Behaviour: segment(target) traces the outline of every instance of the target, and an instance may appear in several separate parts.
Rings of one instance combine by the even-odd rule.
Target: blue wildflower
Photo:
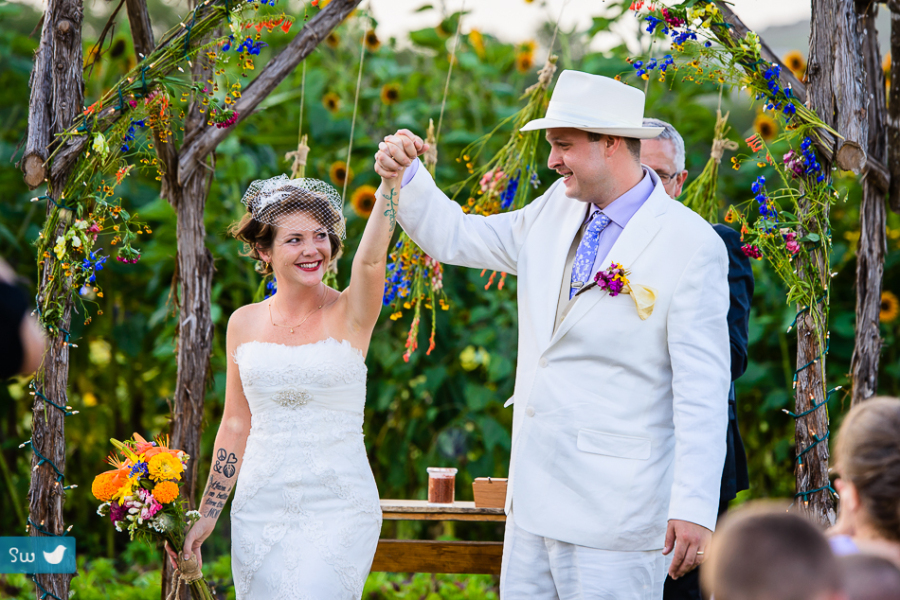
[[[501,208],[505,210],[511,205],[516,195],[519,181],[519,175],[511,179],[501,195]]]
[[[149,475],[147,463],[143,462],[139,462],[138,464],[134,465],[131,469],[129,476],[132,477],[138,476],[141,477],[149,477]]]
[[[88,281],[93,284],[96,280],[96,272],[103,270],[105,264],[109,256],[98,256],[99,251],[103,249],[99,249],[96,251],[90,252],[88,256],[82,260],[81,268],[84,273],[90,273]]]
[[[662,20],[652,15],[648,15],[645,19],[649,24],[646,29],[646,31],[652,34],[660,23],[662,23]]]

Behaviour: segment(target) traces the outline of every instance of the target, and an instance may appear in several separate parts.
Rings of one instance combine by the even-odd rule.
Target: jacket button
[[[546,368],[547,367],[549,363],[547,359],[545,358],[541,358],[539,362],[539,363],[542,368]]]
[[[526,410],[526,412],[527,416],[532,417],[535,415],[535,411],[533,407],[528,407]]]

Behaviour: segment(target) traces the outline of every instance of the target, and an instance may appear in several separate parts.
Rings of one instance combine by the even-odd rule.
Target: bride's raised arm
[[[396,226],[396,216],[399,205],[402,170],[397,177],[383,180],[376,193],[375,203],[353,261],[350,283],[344,294],[347,299],[349,325],[354,332],[373,329],[381,310],[384,287],[388,248]],[[404,155],[402,167],[407,167],[412,162]]]

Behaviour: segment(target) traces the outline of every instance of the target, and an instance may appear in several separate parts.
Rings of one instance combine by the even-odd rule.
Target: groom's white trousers
[[[662,555],[661,549],[647,552],[625,552],[601,550],[577,545],[535,535],[517,526],[511,510],[506,525],[500,582],[500,600],[660,600],[670,559]]]

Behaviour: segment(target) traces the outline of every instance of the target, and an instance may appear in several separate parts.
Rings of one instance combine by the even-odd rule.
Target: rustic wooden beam
[[[856,277],[856,325],[854,350],[851,361],[852,385],[851,404],[856,404],[875,395],[877,391],[880,356],[882,345],[880,334],[880,307],[885,254],[887,250],[886,229],[885,191],[880,189],[866,177],[862,182],[863,194],[860,209],[860,234],[857,252]],[[876,21],[878,4],[872,3],[862,7],[858,27],[862,45],[862,53],[867,77],[869,142],[868,155],[878,162],[883,162],[887,156],[887,143],[885,85]]]
[[[53,29],[46,26],[46,18],[42,17],[44,23],[38,48],[35,54],[34,65],[30,79],[31,94],[29,108],[27,141],[23,157],[19,164],[24,174],[24,180],[30,189],[34,189],[44,183],[46,176],[45,162],[50,153],[48,149],[51,139],[51,119],[50,110],[51,88],[51,64],[53,41]]]
[[[138,62],[151,53],[155,47],[151,23],[147,7],[146,0],[125,0],[128,17],[135,51],[138,55]]]
[[[888,196],[889,206],[893,212],[900,213],[900,1],[895,0],[888,3],[891,13],[891,28],[890,37],[891,59],[891,79],[892,83],[887,108],[888,113],[886,119],[888,142],[888,152],[887,163],[890,176],[890,186]]]
[[[61,305],[60,320],[52,323],[51,340],[35,379],[36,394],[33,402],[31,445],[33,449],[31,481],[28,494],[30,529],[30,536],[62,535],[66,533],[63,511],[66,463],[65,428],[65,412],[48,404],[44,398],[64,408],[67,404],[67,386],[69,374],[69,331],[73,306],[71,287],[65,286],[52,298]],[[29,124],[28,147],[25,158],[26,183],[39,185],[47,178],[44,164],[49,140],[69,127],[82,109],[83,95],[83,63],[82,34],[83,6],[81,0],[48,0],[41,36],[41,44],[35,58],[32,85],[42,89],[32,90],[30,115],[38,118]],[[40,587],[36,589],[36,597],[68,598],[72,574],[42,574],[34,576]],[[43,300],[50,292],[50,275],[56,257],[44,258],[39,274],[38,295]],[[65,169],[49,177],[47,194],[55,201],[59,201],[70,171]],[[54,235],[64,234],[72,218],[70,214],[61,216]],[[48,200],[47,215],[51,213],[55,206]],[[44,462],[39,455],[51,463]]]
[[[838,151],[837,160],[835,158],[835,148],[841,143],[833,135],[826,131],[819,131],[824,143],[816,142],[819,149],[829,160],[836,161],[841,168],[859,173],[864,172],[867,178],[871,179],[876,186],[883,191],[887,191],[891,177],[884,163],[868,157],[857,142],[842,152]],[[781,66],[781,80],[782,86],[790,85],[795,96],[799,102],[806,104],[808,99],[806,85],[798,79],[764,41],[760,37],[761,53],[764,60]],[[716,4],[723,16],[725,21],[729,24],[728,33],[735,39],[741,39],[750,31],[735,13],[722,0],[717,0]]]
[[[503,547],[503,542],[473,542],[459,541],[453,542],[410,540],[389,540],[381,539],[378,544],[371,571],[376,572],[482,574],[500,575]]]
[[[249,116],[270,93],[325,39],[332,29],[345,20],[352,10],[356,8],[362,0],[333,0],[307,24],[285,49],[270,61],[246,89],[242,90],[242,95],[233,108],[239,115],[238,121],[242,121]],[[184,181],[197,166],[231,131],[227,128],[206,127],[201,134],[184,145],[182,149],[179,163],[178,176],[179,181]]]
[[[795,473],[798,493],[803,493],[801,506],[811,518],[825,526],[835,523],[834,498],[830,492],[828,435],[830,426],[827,409],[826,358],[827,346],[826,295],[821,301],[801,310],[797,319],[797,366],[794,413],[804,415],[795,419],[796,461]],[[807,104],[830,126],[842,134],[841,126],[865,111],[867,104],[866,98],[856,93],[855,85],[865,74],[858,31],[854,0],[812,0],[811,30],[807,74]],[[831,283],[830,268],[824,248],[818,247],[798,259],[795,265],[799,274],[814,281],[826,291]],[[816,220],[828,223],[828,204],[814,208],[821,213]],[[801,204],[800,221],[806,224],[812,208]],[[822,157],[822,172],[830,176],[832,161]],[[807,234],[806,226],[800,226],[799,235]],[[827,231],[815,231],[821,236],[828,235]]]

